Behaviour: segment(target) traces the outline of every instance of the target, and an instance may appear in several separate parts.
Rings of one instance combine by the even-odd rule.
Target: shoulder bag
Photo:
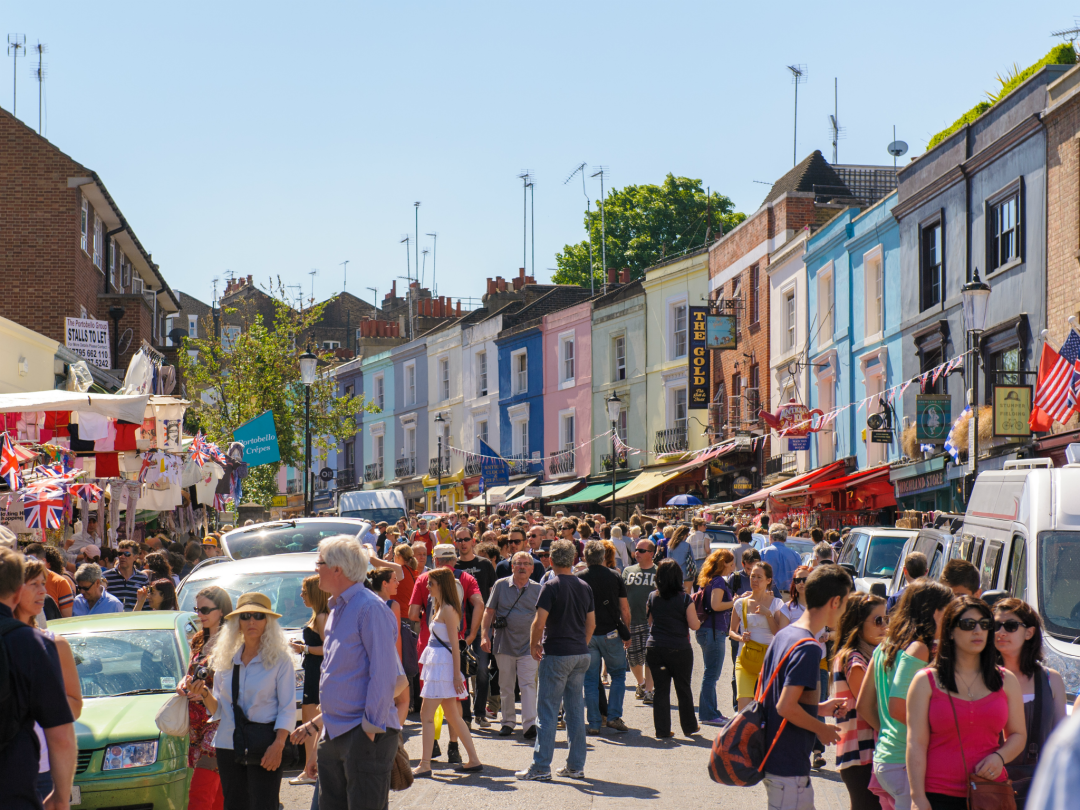
[[[957,714],[951,693],[943,689],[948,697],[953,713],[964,770],[967,775],[967,810],[1016,810],[1015,791],[1010,779],[1000,782],[990,780],[973,773],[967,766]]]
[[[167,735],[178,737],[186,737],[190,729],[190,720],[188,700],[184,695],[175,694],[160,707],[155,718],[155,722],[160,731]]]
[[[461,674],[466,680],[475,676],[477,671],[477,661],[475,653],[469,644],[463,639],[459,639],[459,648],[460,666]],[[452,653],[452,649],[448,643],[444,641],[432,630],[430,636],[443,647]]]
[[[737,660],[744,671],[756,675],[760,673],[768,646],[751,640],[740,643],[740,650]],[[748,596],[743,599],[742,612],[742,627],[744,631],[749,631],[747,608]]]
[[[249,720],[239,703],[240,679],[239,667],[234,663],[232,670],[232,700],[234,720],[233,745],[235,763],[245,765],[260,765],[267,750],[275,741],[277,734],[274,722],[256,723]],[[282,752],[280,769],[291,769],[298,761],[297,747],[287,738]]]

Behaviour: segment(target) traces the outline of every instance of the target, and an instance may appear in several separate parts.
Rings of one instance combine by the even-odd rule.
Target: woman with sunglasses
[[[774,636],[782,627],[779,621],[779,612],[783,606],[783,601],[772,594],[773,571],[769,562],[754,562],[749,578],[751,590],[750,595],[735,599],[728,637],[740,643],[740,649],[734,667],[738,712],[752,701],[766,651]]]
[[[735,598],[726,580],[735,568],[735,557],[730,549],[717,549],[704,560],[697,582],[699,588],[701,607],[699,615],[702,619],[701,627],[696,631],[696,637],[702,652],[704,672],[699,694],[698,707],[700,722],[709,725],[724,725],[727,721],[718,708],[716,686],[724,664],[727,634],[730,627],[731,613]]]
[[[874,651],[884,638],[888,624],[884,599],[870,594],[856,593],[849,596],[837,630],[838,647],[833,657],[833,699],[848,699],[850,708],[837,722],[840,735],[836,750],[836,764],[849,795],[851,810],[880,810],[880,800],[869,788],[876,732],[867,722],[859,717],[854,707]]]
[[[232,609],[231,599],[225,590],[217,586],[209,586],[199,591],[196,597],[196,609],[202,630],[191,639],[191,655],[187,673],[177,689],[178,693],[188,697],[189,725],[188,767],[193,769],[188,805],[189,810],[221,810],[223,803],[221,784],[218,774],[216,754],[213,742],[218,726],[217,721],[211,721],[205,706],[190,690],[193,681],[202,680],[210,690],[213,685],[213,673],[208,666],[209,657],[213,650],[226,616]]]
[[[805,597],[806,581],[810,571],[810,567],[801,565],[794,570],[789,593],[790,601],[777,611],[777,618],[781,629],[786,626],[795,622],[805,611]]]
[[[908,722],[907,767],[913,808],[920,810],[967,810],[969,773],[998,783],[1007,779],[1005,764],[1023,752],[1026,737],[1022,693],[1015,675],[998,666],[994,637],[994,619],[990,608],[979,598],[963,596],[952,601],[944,614],[934,663],[916,675],[908,692]]]
[[[203,681],[193,681],[191,691],[203,700],[219,727],[214,740],[225,810],[274,810],[278,808],[284,745],[295,724],[295,670],[285,635],[277,621],[282,615],[272,610],[270,600],[264,593],[253,592],[240,595],[236,608],[225,617],[226,623],[211,655],[209,664],[215,675],[212,693]],[[275,738],[256,763],[238,762],[234,748],[235,706],[242,708],[249,724],[273,724]],[[233,680],[239,681],[239,690],[234,695]]]
[[[1041,751],[1052,731],[1066,716],[1066,695],[1062,676],[1056,671],[1044,666],[1043,636],[1042,623],[1038,613],[1022,600],[1010,597],[994,604],[995,645],[1001,665],[1016,677],[1021,689],[1026,732],[1026,745],[1019,756],[1005,764],[1014,785],[1018,810],[1023,809]]]
[[[134,611],[146,610],[169,611],[179,610],[173,580],[161,578],[138,590]]]

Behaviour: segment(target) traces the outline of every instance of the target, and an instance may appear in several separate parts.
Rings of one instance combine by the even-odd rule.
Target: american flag
[[[1077,406],[1080,384],[1080,365],[1076,362],[1080,356],[1080,334],[1071,329],[1068,336],[1058,352],[1055,360],[1053,349],[1044,343],[1043,356],[1040,366],[1034,405],[1044,411],[1056,421],[1064,424]],[[1047,370],[1048,360],[1053,362]]]
[[[6,482],[8,487],[13,491],[22,488],[22,478],[14,446],[8,434],[4,432],[2,444],[0,448],[0,477]]]
[[[64,493],[59,487],[52,488],[36,488],[28,490],[23,493],[24,516],[27,528],[52,529],[61,529],[64,506]]]

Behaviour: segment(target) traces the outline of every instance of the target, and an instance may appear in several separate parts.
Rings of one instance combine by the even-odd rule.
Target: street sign
[[[485,482],[483,477],[480,477],[478,484],[478,491],[482,494],[485,490]]]
[[[330,481],[334,479],[335,473],[334,469],[327,467],[325,467],[320,470],[319,474],[319,478],[324,481]]]
[[[271,506],[279,508],[287,506],[288,497],[284,494],[280,494],[272,496]]]
[[[689,310],[690,327],[689,344],[689,396],[688,409],[707,409],[711,402],[709,353],[707,347],[706,331],[707,307],[693,305]]]
[[[952,398],[948,395],[918,394],[916,398],[917,416],[917,440],[921,442],[938,443],[944,443],[952,424],[951,413]]]
[[[244,444],[244,459],[250,467],[274,463],[280,461],[280,455],[275,424],[272,411],[268,411],[238,427],[233,432],[233,440]]]
[[[809,450],[809,445],[810,441],[809,436],[803,436],[799,437],[790,437],[787,439],[788,447],[788,452],[803,451]]]

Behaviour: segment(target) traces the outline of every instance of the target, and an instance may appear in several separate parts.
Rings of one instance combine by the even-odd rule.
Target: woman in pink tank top
[[[1013,674],[997,666],[993,630],[993,616],[988,606],[978,598],[964,596],[951,602],[943,618],[937,653],[932,665],[917,674],[909,689],[907,705],[908,733],[907,766],[911,790],[912,807],[918,810],[963,810],[966,806],[968,775],[973,773],[990,780],[1003,781],[1008,777],[1004,765],[1023,750],[1026,736],[1021,689]]]

